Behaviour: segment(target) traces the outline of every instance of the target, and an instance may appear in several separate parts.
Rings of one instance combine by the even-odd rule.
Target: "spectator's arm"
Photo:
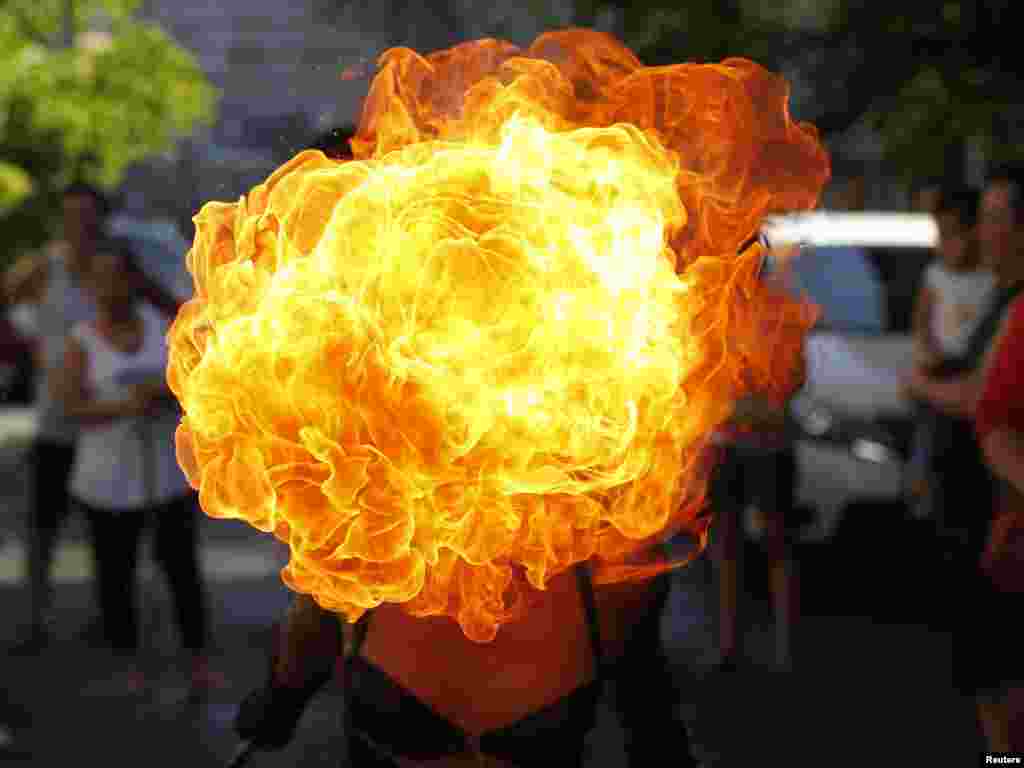
[[[138,415],[144,411],[149,401],[143,392],[138,391],[123,400],[103,401],[89,397],[85,385],[85,374],[88,362],[85,350],[77,339],[69,337],[66,346],[63,367],[58,374],[50,377],[51,393],[55,400],[61,403],[67,416],[85,427],[104,425],[122,418]]]
[[[167,291],[160,285],[139,271],[137,278],[139,282],[139,295],[169,317],[174,318],[180,308],[180,304],[177,298]]]
[[[1010,483],[1023,494],[1024,492],[1024,434],[1004,427],[991,431],[983,440],[982,446],[987,460],[993,471]]]
[[[181,302],[161,285],[143,271],[131,250],[125,247],[125,254],[130,276],[135,286],[136,292],[140,298],[154,306],[172,320],[177,315]]]
[[[141,397],[146,397],[154,404],[164,401],[172,402],[176,399],[170,389],[165,376],[158,376],[137,385],[137,394]]]
[[[944,379],[939,379],[917,372],[910,377],[910,391],[944,412],[953,415],[964,417],[970,416],[981,393],[984,377],[977,371],[961,376]]]
[[[943,379],[937,379],[921,373],[915,373],[910,377],[909,386],[910,391],[946,413],[967,418],[973,417],[985,391],[988,374],[994,363],[997,351],[1001,349],[1008,333],[1009,319],[1004,317],[1000,330],[987,349],[981,367],[965,375]]]
[[[3,293],[0,297],[0,304],[9,306],[21,303],[31,303],[39,301],[44,293],[48,274],[48,262],[41,253],[19,259],[4,273],[0,289]]]
[[[935,299],[934,292],[927,284],[922,284],[915,301],[912,319],[912,331],[915,344],[916,361],[921,367],[928,368],[938,362],[938,347],[932,330],[932,319]]]

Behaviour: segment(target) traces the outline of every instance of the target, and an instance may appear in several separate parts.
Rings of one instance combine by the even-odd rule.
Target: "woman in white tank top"
[[[140,691],[146,686],[137,662],[138,628],[134,589],[125,589],[126,584],[134,585],[139,539],[147,521],[155,521],[155,554],[167,576],[184,645],[193,653],[193,685],[208,686],[213,680],[206,663],[207,627],[205,600],[197,558],[197,508],[193,493],[175,459],[174,435],[180,417],[165,381],[168,323],[155,308],[137,301],[124,275],[125,261],[121,254],[98,257],[87,282],[97,304],[96,320],[74,325],[66,349],[64,371],[55,384],[55,395],[63,400],[67,415],[82,427],[70,485],[71,496],[86,513],[96,553],[101,612],[109,644],[132,661],[129,690]]]

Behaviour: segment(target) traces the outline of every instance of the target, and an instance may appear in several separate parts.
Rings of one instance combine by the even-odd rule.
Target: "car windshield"
[[[934,219],[927,214],[886,212],[841,212],[822,210],[770,218],[766,223],[768,238],[774,244],[802,244],[801,253],[790,263],[793,287],[819,306],[821,314],[816,330],[855,335],[908,334],[913,306],[924,267],[932,258],[939,234]]]
[[[817,329],[848,333],[878,334],[886,331],[886,292],[881,278],[871,261],[867,249],[855,246],[821,246],[803,248],[791,264],[794,288],[819,306],[821,314]]]

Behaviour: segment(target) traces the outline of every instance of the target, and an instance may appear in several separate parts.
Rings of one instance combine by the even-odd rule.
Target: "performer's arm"
[[[319,689],[332,677],[335,663],[343,652],[342,622],[333,614],[320,608],[311,597],[299,595],[293,602],[275,638],[270,672],[264,686],[251,693],[242,703],[235,720],[235,729],[239,736],[261,749],[281,749],[289,743],[307,705]]]
[[[344,625],[336,616],[322,608],[309,595],[298,595],[292,602],[280,631],[278,656],[273,671],[274,684],[291,688],[304,688],[317,680],[325,681],[331,672],[344,647]]]

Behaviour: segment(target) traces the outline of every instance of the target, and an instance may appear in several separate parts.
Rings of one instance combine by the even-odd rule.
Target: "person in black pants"
[[[36,305],[34,401],[38,432],[28,460],[29,494],[27,515],[28,577],[31,607],[29,634],[8,651],[15,654],[33,654],[43,649],[50,640],[48,621],[52,606],[51,567],[58,534],[69,513],[68,483],[74,460],[78,430],[52,395],[54,380],[61,375],[65,340],[72,326],[95,316],[95,307],[86,284],[95,261],[100,256],[116,250],[124,260],[119,279],[168,317],[173,317],[178,307],[177,299],[143,273],[124,242],[114,242],[105,234],[105,225],[112,206],[103,191],[87,183],[74,181],[63,190],[63,238],[48,244],[37,254],[19,259],[0,279],[0,307],[24,303]]]
[[[156,558],[167,575],[184,644],[193,656],[193,686],[203,688],[216,681],[209,674],[205,653],[207,634],[203,588],[197,558],[197,506],[194,493],[176,460],[174,435],[181,417],[166,382],[166,339],[169,323],[153,305],[137,301],[133,288],[122,279],[126,261],[124,253],[114,252],[96,256],[88,283],[97,307],[96,320],[73,325],[66,347],[63,369],[54,393],[68,417],[79,424],[78,449],[69,484],[71,497],[88,519],[96,560],[101,612],[107,642],[129,662],[128,693],[141,692],[146,683],[137,659],[138,633],[134,585],[140,535],[146,524],[155,523]]]
[[[201,655],[207,646],[208,631],[197,551],[198,514],[194,496],[189,494],[147,510],[118,511],[97,508],[78,502],[86,517],[97,561],[99,592],[105,631],[109,643],[116,651],[129,655],[137,652],[139,641],[139,623],[134,591],[128,586],[135,583],[140,538],[149,520],[155,523],[155,557],[166,574],[184,647],[195,655]]]
[[[39,438],[32,444],[28,460],[30,505],[32,512],[32,520],[27,533],[29,546],[29,578],[32,595],[31,634],[12,651],[25,653],[43,646],[47,639],[47,612],[52,602],[49,573],[59,532],[69,516],[70,509],[68,483],[75,456],[75,443]]]
[[[769,576],[776,622],[776,660],[782,667],[791,664],[792,632],[798,620],[798,597],[795,568],[786,530],[786,516],[794,509],[797,477],[796,460],[791,446],[780,432],[771,433],[730,436],[712,476],[709,492],[714,517],[711,550],[719,565],[719,659],[716,667],[724,671],[735,669],[739,661],[738,605],[739,581],[738,559],[743,546],[743,520],[748,505],[753,505],[759,514],[765,531],[770,572]]]

